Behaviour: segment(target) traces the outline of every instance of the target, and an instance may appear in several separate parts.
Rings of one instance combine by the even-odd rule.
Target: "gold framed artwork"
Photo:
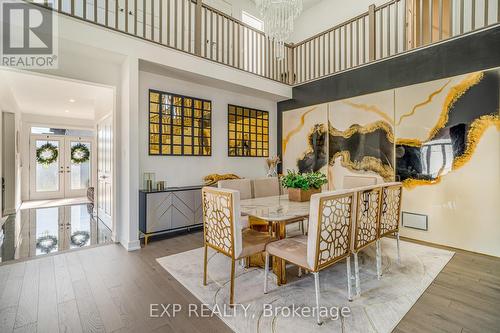
[[[211,156],[211,121],[212,101],[154,90],[149,90],[149,155],[156,156],[164,155],[169,156]]]
[[[233,157],[269,157],[269,112],[230,104],[228,107],[228,156]]]

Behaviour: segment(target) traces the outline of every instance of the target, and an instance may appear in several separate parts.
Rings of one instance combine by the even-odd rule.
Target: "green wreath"
[[[58,243],[57,237],[52,235],[44,234],[46,235],[41,236],[36,239],[36,248],[40,249],[42,252],[47,254],[51,252],[55,249]]]
[[[76,164],[80,164],[88,161],[89,160],[90,152],[87,146],[81,143],[78,143],[71,148],[71,159],[72,163]]]
[[[47,166],[53,163],[57,160],[58,156],[58,148],[54,145],[48,142],[36,149],[36,159],[38,163]]]
[[[76,231],[71,235],[70,240],[73,245],[80,247],[85,246],[90,237],[90,235],[88,231]]]

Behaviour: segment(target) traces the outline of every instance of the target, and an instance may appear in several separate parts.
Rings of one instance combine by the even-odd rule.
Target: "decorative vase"
[[[267,177],[277,177],[277,165],[276,165],[269,167],[267,174]]]
[[[322,189],[318,189],[312,188],[308,190],[305,190],[297,188],[288,188],[288,197],[290,201],[301,202],[310,201],[310,199],[313,194],[320,193]]]

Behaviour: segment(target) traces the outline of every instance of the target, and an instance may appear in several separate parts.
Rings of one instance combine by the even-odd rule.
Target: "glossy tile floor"
[[[21,210],[18,214],[10,216],[2,227],[0,234],[0,262],[19,259],[41,256],[62,251],[75,249],[111,242],[111,232],[103,223],[95,219],[90,213],[92,209],[92,204],[77,204],[75,205],[54,206]]]

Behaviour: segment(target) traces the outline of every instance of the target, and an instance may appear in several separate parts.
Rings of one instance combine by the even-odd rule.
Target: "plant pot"
[[[321,189],[316,189],[312,188],[308,190],[304,190],[296,188],[288,188],[288,197],[290,201],[301,202],[309,201],[312,195],[321,192]]]

